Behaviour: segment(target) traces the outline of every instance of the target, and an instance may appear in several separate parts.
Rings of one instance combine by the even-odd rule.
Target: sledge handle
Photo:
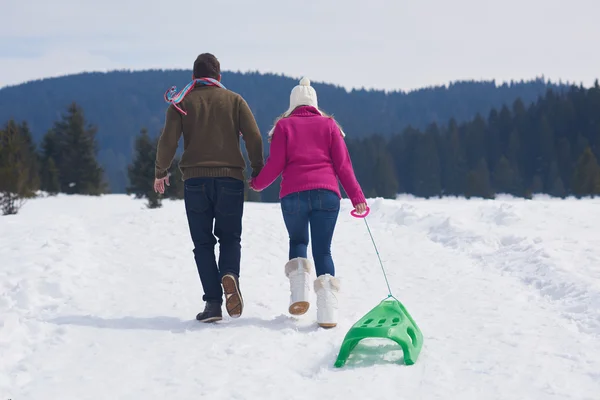
[[[367,206],[364,214],[358,214],[356,211],[356,209],[351,210],[350,214],[354,217],[357,218],[364,218],[369,215],[370,211],[370,208]]]

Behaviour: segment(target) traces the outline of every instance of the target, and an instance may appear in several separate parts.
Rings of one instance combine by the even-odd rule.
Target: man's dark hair
[[[209,78],[218,79],[220,74],[220,64],[216,57],[212,54],[208,53],[203,53],[198,56],[194,63],[193,72],[195,79],[205,78]]]

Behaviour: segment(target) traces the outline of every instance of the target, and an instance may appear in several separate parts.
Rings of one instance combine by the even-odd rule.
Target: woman
[[[292,315],[301,315],[307,312],[309,305],[310,287],[309,280],[313,266],[307,258],[310,225],[312,252],[317,279],[313,282],[317,298],[317,322],[322,327],[334,327],[337,323],[337,299],[336,294],[339,290],[339,283],[335,276],[335,270],[330,249],[333,235],[340,208],[341,196],[337,179],[339,179],[357,212],[361,214],[366,211],[366,200],[354,173],[349,154],[343,138],[344,134],[334,119],[319,110],[316,92],[306,77],[291,92],[289,109],[278,119],[269,135],[270,141],[270,156],[259,175],[249,181],[249,185],[253,190],[260,191],[271,185],[282,173],[280,196],[282,213],[289,236],[289,260],[285,266],[285,273],[289,280],[291,293],[289,311]]]

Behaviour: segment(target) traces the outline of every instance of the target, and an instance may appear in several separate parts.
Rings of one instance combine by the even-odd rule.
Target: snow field
[[[246,306],[243,316],[213,324],[198,324],[193,317],[204,307],[182,201],[165,201],[162,209],[148,211],[142,202],[119,194],[94,198],[60,196],[29,201],[17,216],[0,218],[0,399],[155,399],[176,398],[227,399],[375,399],[379,398],[454,399],[599,399],[600,387],[600,215],[597,211],[600,200],[559,200],[542,197],[530,201],[506,197],[492,201],[444,198],[429,200],[401,197],[396,200],[371,199],[368,222],[382,257],[394,295],[406,306],[424,334],[424,346],[415,366],[402,365],[400,348],[392,342],[360,343],[343,369],[332,367],[345,334],[354,322],[387,296],[387,288],[364,222],[350,217],[350,204],[344,200],[332,249],[341,286],[339,327],[328,331],[316,327],[316,301],[307,314],[297,319],[287,314],[289,287],[282,269],[287,259],[287,236],[278,204],[245,203],[241,287]]]

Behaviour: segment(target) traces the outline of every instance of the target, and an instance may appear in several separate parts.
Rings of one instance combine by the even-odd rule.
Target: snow
[[[543,197],[527,200],[505,197],[489,201],[450,198],[426,200],[405,196],[394,200],[371,199],[372,212],[367,220],[381,254],[394,295],[405,305],[423,332],[425,344],[415,365],[402,365],[400,348],[392,342],[361,342],[344,368],[333,368],[343,338],[352,324],[387,296],[387,288],[364,222],[349,216],[350,204],[344,201],[332,249],[341,286],[339,327],[326,331],[315,326],[315,301],[307,314],[296,319],[287,313],[289,286],[282,269],[287,258],[287,237],[278,204],[245,203],[241,286],[246,308],[241,319],[226,318],[218,324],[199,324],[193,318],[204,307],[182,201],[166,201],[162,209],[148,210],[141,201],[122,195],[93,197],[61,196],[28,201],[17,216],[0,217],[0,400],[77,399],[394,399],[598,399],[600,395],[600,233],[600,199],[560,200]]]

